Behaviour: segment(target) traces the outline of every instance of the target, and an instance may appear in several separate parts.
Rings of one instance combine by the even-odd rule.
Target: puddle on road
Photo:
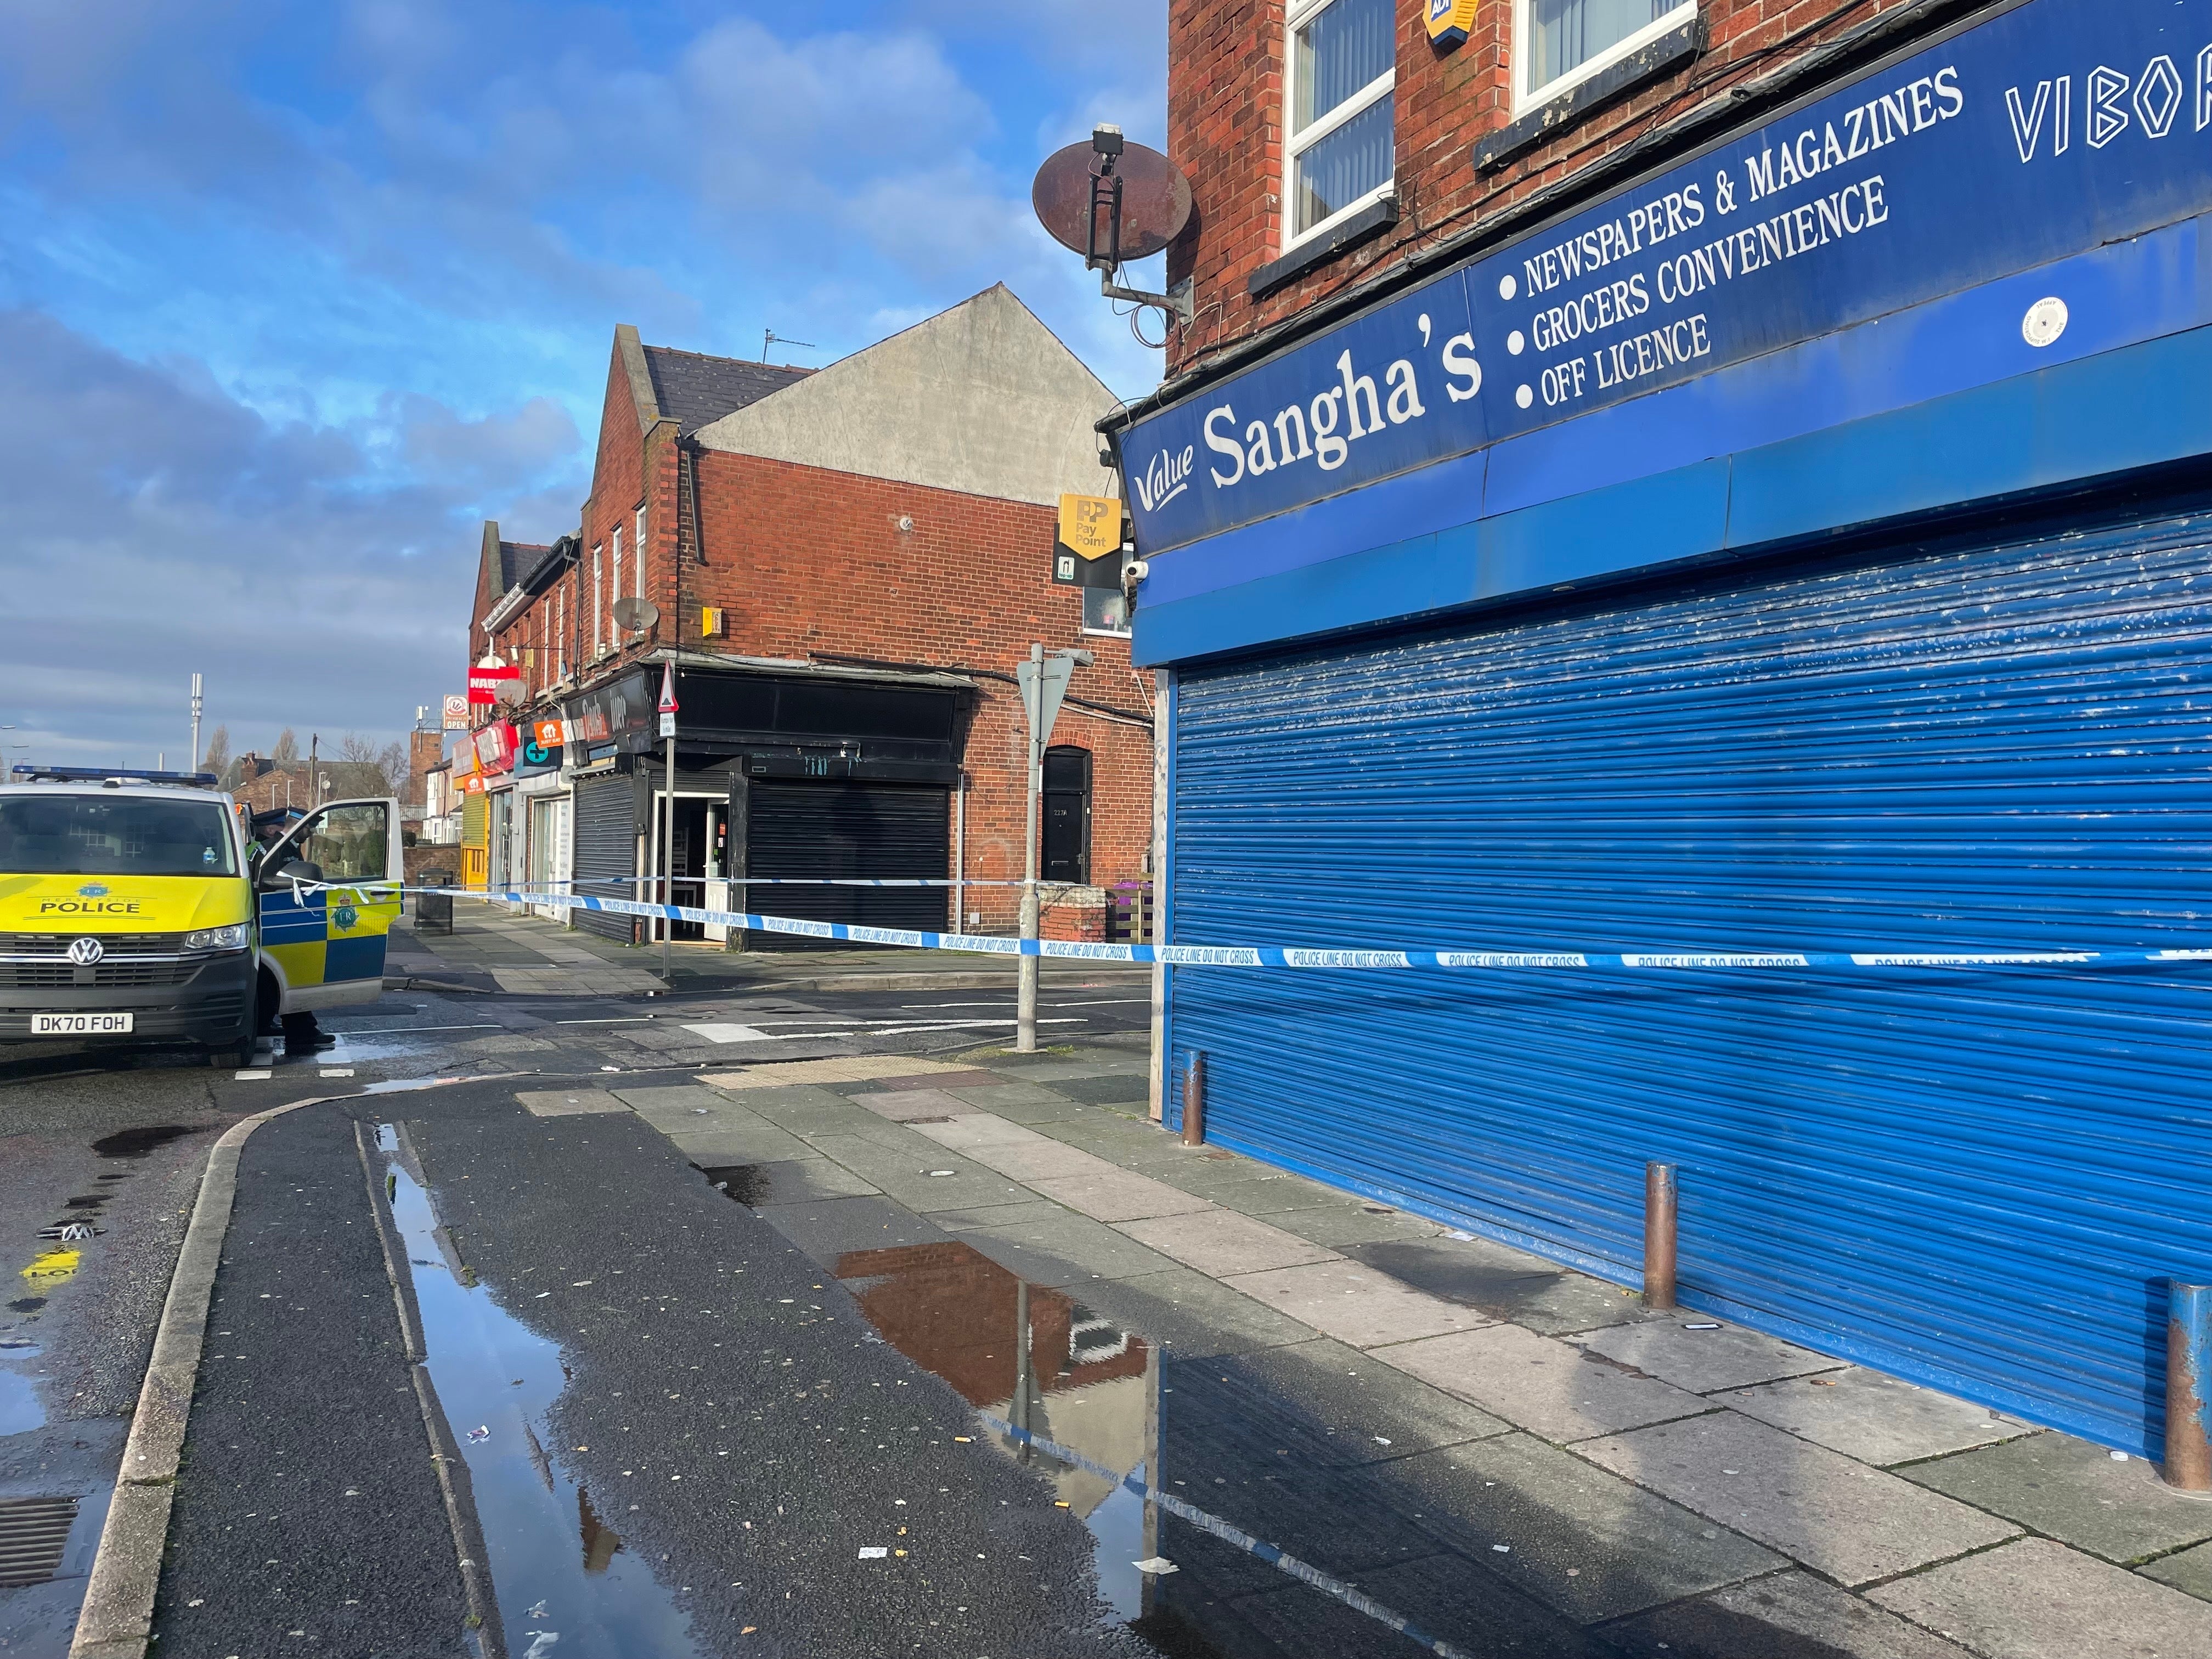
[[[47,1419],[33,1377],[0,1362],[0,1438],[43,1428]],[[28,1357],[38,1351],[0,1348],[0,1361]]]
[[[623,1551],[620,1536],[599,1518],[587,1491],[568,1470],[549,1425],[550,1410],[567,1384],[559,1348],[506,1311],[457,1260],[412,1156],[394,1124],[377,1129],[386,1186],[421,1316],[432,1383],[466,1462],[509,1655],[519,1659],[629,1659],[645,1654],[682,1659],[698,1655],[687,1620],[642,1560]]]
[[[101,1158],[143,1160],[155,1150],[196,1132],[191,1127],[179,1126],[152,1126],[127,1128],[92,1142],[91,1151]]]
[[[978,1411],[1081,1455],[1090,1462],[1126,1474],[1151,1467],[1158,1420],[1158,1352],[1153,1344],[1103,1319],[1060,1291],[1032,1285],[965,1243],[952,1242],[847,1253],[834,1269],[878,1334],[906,1357],[947,1382]],[[1093,1534],[1100,1596],[1120,1623],[1134,1623],[1147,1615],[1147,1579],[1133,1564],[1157,1555],[1158,1518],[1144,1498],[1097,1474],[1000,1434],[990,1442],[1050,1479],[1058,1500],[1085,1522]]]

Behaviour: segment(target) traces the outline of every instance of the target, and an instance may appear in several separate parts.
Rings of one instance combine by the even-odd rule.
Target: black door
[[[756,779],[750,780],[745,830],[746,872],[750,878],[924,878],[942,882],[950,875],[950,795],[941,788],[864,782]],[[945,927],[947,896],[945,887],[890,888],[776,885],[751,887],[749,909],[792,918],[936,932]],[[826,942],[787,934],[748,932],[746,948],[777,950],[821,948]]]
[[[1048,749],[1043,765],[1042,877],[1048,882],[1084,885],[1090,884],[1090,842],[1091,757],[1089,751],[1073,748]]]

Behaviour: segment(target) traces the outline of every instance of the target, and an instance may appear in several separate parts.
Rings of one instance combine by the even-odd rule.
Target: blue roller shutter
[[[1641,590],[1487,625],[1183,675],[1176,700],[1172,878],[1176,942],[1577,950],[2203,946],[2212,934],[2212,519],[2197,517],[2021,543],[1894,554],[1882,563]],[[2137,1453],[2161,1437],[2164,1280],[2212,1273],[2212,964],[2188,969],[1707,973],[1176,970],[1170,1033],[1176,1060],[1207,1052],[1209,1134],[1231,1146],[1632,1282],[1640,1269],[1641,1176],[1650,1158],[1680,1164],[1685,1301]]]

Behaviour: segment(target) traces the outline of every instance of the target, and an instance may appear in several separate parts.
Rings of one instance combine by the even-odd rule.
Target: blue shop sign
[[[2096,246],[2128,238],[2212,207],[2212,0],[2028,0],[1473,263],[1135,424],[1122,442],[1139,546],[1153,554]],[[2029,316],[2024,329],[2063,329],[2063,315]]]

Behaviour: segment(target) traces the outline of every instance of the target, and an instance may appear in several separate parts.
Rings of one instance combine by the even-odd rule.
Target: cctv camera
[[[1125,586],[1143,582],[1149,574],[1148,561],[1136,558],[1127,562],[1122,566],[1121,574]]]

